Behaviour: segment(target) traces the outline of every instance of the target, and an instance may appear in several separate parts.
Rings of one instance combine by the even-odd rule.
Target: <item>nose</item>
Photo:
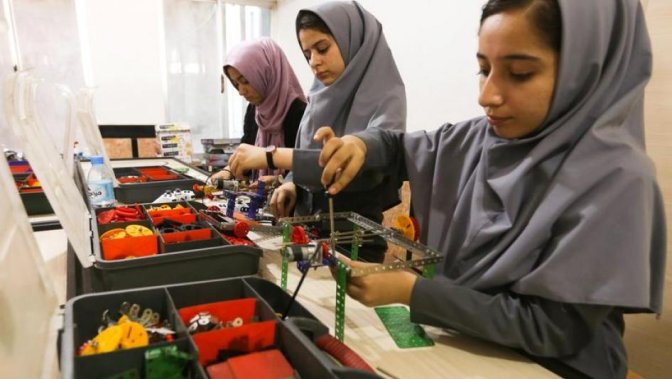
[[[314,54],[311,54],[309,62],[310,67],[314,69],[322,63],[322,61],[321,57],[317,54],[313,53]]]
[[[492,73],[486,77],[482,79],[480,87],[480,92],[478,100],[480,105],[485,108],[490,107],[495,107],[503,105],[504,99],[503,92],[501,86],[497,82],[497,78],[492,75]]]
[[[247,86],[245,85],[239,84],[238,88],[239,95],[244,97],[246,95],[247,91]]]

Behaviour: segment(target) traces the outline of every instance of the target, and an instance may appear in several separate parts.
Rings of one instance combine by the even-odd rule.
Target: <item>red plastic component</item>
[[[182,224],[190,224],[196,222],[196,215],[192,213],[191,209],[187,207],[182,208],[161,210],[148,210],[148,213],[151,218],[154,225],[158,225],[166,218],[170,220],[175,221]]]
[[[117,177],[117,179],[120,183],[125,184],[136,183],[140,183],[147,182],[148,178],[145,176],[120,176],[122,177]]]
[[[329,246],[326,241],[325,243],[324,240],[321,245],[322,249],[322,257],[325,259],[329,257]]]
[[[233,230],[235,236],[239,238],[243,238],[246,237],[249,231],[250,227],[248,223],[244,221],[236,221]]]
[[[199,361],[203,366],[212,363],[216,360],[220,350],[227,350],[247,352],[252,352],[265,349],[272,346],[275,341],[276,320],[267,321],[247,324],[239,327],[231,327],[194,334],[193,339],[199,351]]]
[[[344,366],[370,372],[375,373],[374,369],[369,366],[367,362],[360,357],[357,353],[352,350],[346,345],[334,337],[327,333],[326,333],[321,336],[316,338],[315,341],[316,346],[330,355]]]
[[[156,255],[158,252],[158,242],[156,234],[149,236],[141,236],[116,239],[105,239],[101,241],[103,259],[107,260],[113,260],[122,259],[130,257],[138,257]]]
[[[212,230],[208,228],[204,228],[202,229],[198,229],[186,231],[180,231],[169,233],[165,233],[161,235],[163,239],[166,244],[186,242],[191,241],[206,240],[212,238]]]
[[[411,220],[414,226],[414,230],[415,230],[413,241],[418,241],[420,236],[420,229],[419,224],[416,218],[414,217],[410,217]]]
[[[98,214],[97,219],[98,223],[101,224],[107,224],[113,221],[116,215],[115,211],[113,210],[107,210],[109,211],[104,211]]]
[[[239,238],[234,236],[226,235],[222,235],[222,236],[226,241],[232,245],[242,245],[246,246],[255,247],[256,245],[251,241],[246,238]]]
[[[270,350],[262,351],[231,358],[225,362],[214,365],[208,367],[207,372],[211,379],[245,378],[266,379],[281,379],[294,377],[294,371],[292,367],[281,352],[275,348]]]
[[[308,244],[309,240],[307,235],[303,227],[301,226],[293,226],[291,234],[291,241],[295,244]]]
[[[27,164],[20,164],[10,165],[10,170],[12,174],[19,174],[27,172],[29,172],[31,169],[30,165],[26,163]]]
[[[178,175],[174,174],[166,168],[162,167],[148,167],[144,168],[139,168],[137,169],[142,175],[147,177],[152,180],[158,181],[165,180],[170,180],[177,179]]]
[[[239,299],[222,301],[202,304],[181,308],[178,311],[181,319],[187,324],[191,318],[201,312],[208,312],[217,317],[224,322],[229,321],[237,317],[241,317],[245,322],[253,317],[255,313],[256,302],[256,298],[245,298]]]

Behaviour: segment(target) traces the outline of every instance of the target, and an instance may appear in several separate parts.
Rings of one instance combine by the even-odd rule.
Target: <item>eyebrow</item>
[[[536,61],[540,61],[541,59],[537,57],[525,54],[511,54],[500,58],[498,59],[505,60],[515,60]],[[479,60],[480,59],[487,60],[486,56],[480,53],[475,54]]]

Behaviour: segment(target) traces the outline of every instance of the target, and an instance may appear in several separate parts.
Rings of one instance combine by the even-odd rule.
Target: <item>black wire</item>
[[[296,289],[293,294],[289,302],[281,319],[282,320],[284,321],[287,317],[293,305],[304,280],[310,268],[307,268],[303,273],[298,284]]]
[[[307,274],[311,267],[309,265],[302,274],[302,275],[296,289],[293,294],[291,298],[281,319],[281,320],[285,320],[288,315],[290,310],[293,305],[301,287],[304,280]],[[322,248],[321,244],[318,244],[317,248],[311,257],[309,261],[313,261],[320,252],[321,252]]]

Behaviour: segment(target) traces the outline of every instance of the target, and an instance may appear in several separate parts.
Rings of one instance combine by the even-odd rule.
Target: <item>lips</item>
[[[511,117],[502,117],[492,116],[488,115],[487,118],[489,123],[494,126],[500,126],[506,122],[507,121],[511,119]]]

